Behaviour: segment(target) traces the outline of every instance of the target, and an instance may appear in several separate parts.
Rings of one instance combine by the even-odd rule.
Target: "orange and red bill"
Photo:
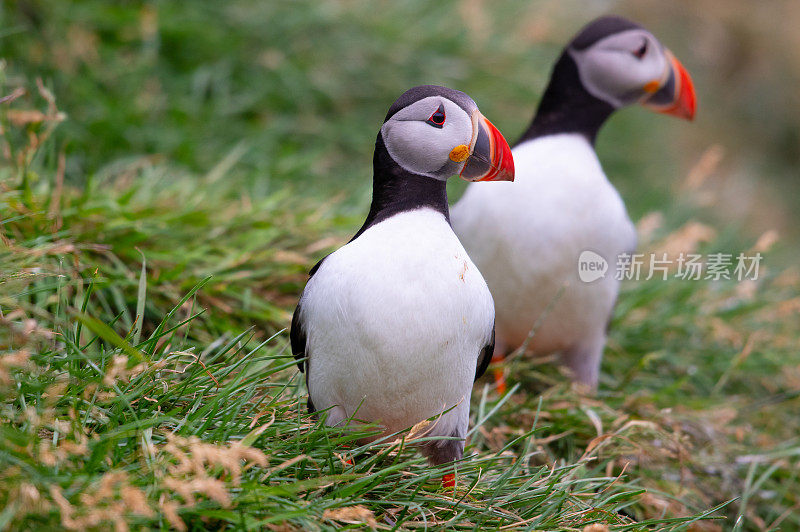
[[[696,97],[692,79],[684,67],[670,51],[666,50],[666,56],[669,62],[669,70],[664,83],[643,102],[644,106],[658,112],[668,114],[690,120],[694,117],[696,109]]]
[[[510,147],[505,139],[495,126],[477,110],[473,114],[473,137],[471,145],[471,154],[467,159],[459,177],[468,181],[514,181],[514,163]]]

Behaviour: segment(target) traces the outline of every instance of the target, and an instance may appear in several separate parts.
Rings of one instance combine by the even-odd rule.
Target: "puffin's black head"
[[[402,94],[391,106],[379,134],[378,150],[382,150],[381,141],[392,161],[407,172],[443,181],[456,174],[469,181],[513,180],[514,172],[513,159],[507,142],[495,127],[481,114],[473,100],[463,92],[439,86],[426,85],[413,88]]]
[[[581,83],[588,93],[616,108],[635,103],[639,103],[656,111],[692,120],[695,113],[696,99],[691,78],[678,60],[649,32],[637,24],[620,17],[607,16],[596,19],[583,28],[568,45],[565,51],[575,63]]]
[[[542,97],[535,117],[519,142],[543,136],[564,133],[580,133],[593,142],[606,119],[617,109],[637,102],[656,111],[690,119],[694,117],[696,103],[694,89],[688,73],[672,54],[649,32],[637,24],[620,17],[606,16],[597,19],[585,26],[569,43],[554,66],[550,81]]]

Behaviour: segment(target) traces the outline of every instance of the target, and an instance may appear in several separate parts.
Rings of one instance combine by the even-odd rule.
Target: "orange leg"
[[[493,370],[494,379],[496,387],[498,394],[503,395],[506,393],[507,387],[504,371],[502,367],[495,366]],[[504,355],[496,351],[492,358],[492,363],[496,365],[502,363]]]
[[[447,474],[445,474],[442,478],[442,487],[445,488],[454,488],[455,486],[455,474],[451,473]]]

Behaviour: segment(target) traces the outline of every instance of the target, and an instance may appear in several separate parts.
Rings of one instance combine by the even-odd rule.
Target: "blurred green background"
[[[69,118],[57,131],[60,148],[67,152],[67,180],[79,184],[92,176],[101,176],[135,157],[159,158],[202,174],[223,161],[229,180],[239,176],[244,193],[258,198],[285,187],[310,196],[336,194],[356,212],[363,212],[369,200],[372,144],[388,105],[409,86],[425,83],[445,84],[471,93],[485,114],[513,141],[529,122],[548,77],[550,66],[569,37],[591,18],[608,12],[628,16],[649,28],[682,60],[694,77],[699,100],[698,116],[692,124],[632,108],[616,114],[599,137],[598,150],[611,180],[620,188],[634,219],[674,201],[707,207],[703,215],[719,217],[731,230],[753,235],[775,227],[789,250],[799,238],[794,215],[800,206],[800,100],[797,89],[800,73],[800,4],[786,0],[760,4],[744,1],[489,1],[475,0],[370,2],[365,0],[330,1],[128,2],[15,0],[2,3],[0,54],[7,62],[5,84],[12,87],[40,76]],[[452,201],[464,186],[453,183]],[[693,184],[685,182],[694,168]]]
[[[800,398],[799,291],[800,195],[800,1],[572,0],[317,1],[137,2],[10,0],[0,4],[0,95],[27,93],[0,108],[0,238],[0,313],[36,317],[42,327],[81,343],[73,317],[83,311],[111,327],[106,331],[128,339],[138,322],[145,338],[199,308],[209,310],[187,325],[179,349],[206,354],[249,330],[259,342],[285,329],[311,264],[349,238],[362,221],[370,199],[373,145],[387,108],[406,88],[423,83],[443,84],[468,92],[511,142],[527,127],[562,45],[588,21],[607,12],[627,16],[647,27],[680,58],[694,78],[699,104],[696,119],[691,123],[633,108],[616,113],[599,137],[597,148],[610,180],[620,189],[633,219],[640,222],[640,247],[730,252],[768,249],[775,233],[778,249],[768,251],[759,283],[659,281],[628,283],[620,299],[604,361],[600,400],[583,402],[551,366],[521,358],[507,362],[509,375],[531,393],[518,393],[470,444],[486,456],[543,415],[541,450],[548,463],[577,463],[600,432],[584,408],[599,412],[604,430],[642,421],[659,431],[610,439],[597,466],[617,475],[635,458],[629,477],[649,490],[632,511],[636,516],[688,515],[736,499],[723,510],[729,521],[693,530],[761,530],[800,526],[797,402]],[[75,505],[88,477],[99,478],[106,463],[75,461],[73,469],[45,468],[33,450],[41,436],[32,424],[20,444],[5,447],[42,473],[38,486],[62,482]],[[288,407],[260,444],[268,449],[282,446],[298,412]],[[259,518],[284,508],[287,499],[246,504],[247,490],[239,490],[242,508]],[[56,117],[43,115],[48,93],[36,89],[38,78],[67,117],[44,142]],[[57,348],[34,348],[50,377],[63,370]],[[113,427],[130,423],[120,395],[107,403],[121,412],[108,427],[116,443],[129,437]],[[87,382],[74,363],[73,386],[60,405],[64,416]],[[139,463],[136,447],[114,444],[116,467]],[[86,338],[69,356],[100,357],[112,352]],[[204,428],[221,414],[213,408],[197,420],[197,435],[214,440]],[[311,496],[307,519],[317,519],[331,501]],[[264,348],[270,356],[287,352],[285,332]],[[24,473],[0,483],[0,504],[16,483],[30,480]],[[225,417],[224,430],[250,432],[250,418],[239,417],[232,425]],[[162,415],[145,401],[138,403],[142,419]],[[25,402],[8,395],[4,412],[25,409]],[[137,485],[150,486],[153,479],[136,465]],[[190,307],[181,306],[182,297],[204,283]],[[454,178],[450,183],[453,202],[465,185]],[[305,403],[304,390],[291,388],[293,404]],[[310,475],[302,464],[293,479],[305,483]],[[613,519],[624,498],[603,509]],[[184,389],[170,388],[161,398],[169,402]],[[284,379],[301,382],[291,362]],[[553,515],[561,515],[559,499],[548,498]],[[228,358],[211,357],[227,375]],[[27,383],[38,387],[41,374],[30,373]],[[306,452],[324,454],[311,439]],[[671,495],[688,504],[668,507]],[[395,490],[397,481],[389,479],[381,489]],[[416,497],[414,484],[402,496]],[[66,187],[60,182],[62,154]]]

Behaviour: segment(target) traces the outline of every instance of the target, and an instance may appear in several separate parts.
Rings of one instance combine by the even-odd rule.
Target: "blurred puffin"
[[[515,184],[488,187],[472,183],[452,210],[453,228],[488,283],[496,304],[496,359],[521,346],[536,326],[527,349],[536,355],[559,352],[574,381],[595,389],[608,325],[620,286],[613,273],[619,255],[635,251],[636,234],[619,194],[605,176],[593,146],[600,127],[615,110],[636,103],[656,111],[692,120],[696,104],[692,81],[683,66],[649,31],[624,18],[608,16],[596,19],[581,30],[566,47],[554,67],[550,80],[532,123],[512,151],[518,172]],[[610,266],[605,276],[587,284],[579,280],[579,256],[586,250],[599,254]],[[499,391],[506,389],[502,373],[495,373]]]
[[[374,170],[372,204],[365,222],[348,244],[324,258],[313,268],[294,314],[291,327],[291,347],[301,372],[305,372],[309,396],[309,411],[327,411],[326,423],[331,426],[366,421],[379,424],[387,435],[402,430],[434,416],[440,416],[424,436],[454,437],[458,440],[432,440],[419,447],[432,464],[447,463],[462,458],[469,417],[470,393],[474,381],[484,372],[492,356],[494,341],[494,305],[488,287],[450,227],[446,180],[456,174],[468,181],[513,180],[514,168],[510,148],[501,134],[479,111],[474,101],[462,92],[438,86],[420,86],[403,93],[390,108],[377,137],[373,161]]]

